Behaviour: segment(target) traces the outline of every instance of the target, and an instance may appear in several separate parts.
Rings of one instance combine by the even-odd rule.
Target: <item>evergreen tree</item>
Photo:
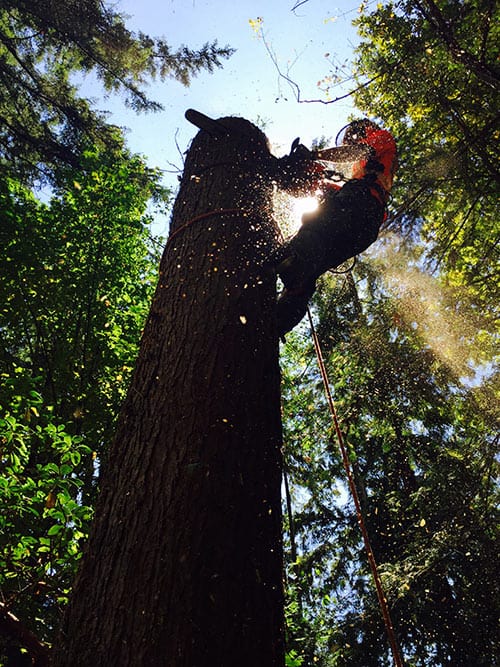
[[[128,29],[122,16],[109,4],[94,0],[4,0],[0,7],[0,162],[2,168],[36,178],[53,176],[53,169],[61,164],[79,167],[81,150],[87,145],[115,147],[119,140],[116,129],[107,124],[105,115],[94,108],[91,103],[80,95],[76,81],[83,76],[93,73],[107,92],[123,94],[128,105],[139,111],[158,110],[160,106],[144,93],[145,83],[152,78],[175,78],[188,86],[191,77],[203,69],[211,70],[232,53],[229,47],[219,48],[216,43],[206,44],[198,51],[182,46],[174,50],[162,39],[153,38],[143,33],[135,34]]]
[[[498,543],[494,472],[497,443],[495,412],[480,404],[494,396],[488,386],[469,390],[422,336],[422,322],[404,317],[406,303],[389,294],[379,267],[359,262],[353,281],[330,277],[318,303],[321,316],[320,335],[361,501],[363,513],[402,649],[409,665],[492,665],[498,650],[495,626],[498,598],[495,555]],[[354,511],[345,486],[345,478],[313,360],[311,346],[297,337],[288,344],[300,354],[298,367],[285,386],[285,456],[294,507],[292,514],[295,558],[288,566],[291,608],[292,646],[309,662],[335,666],[392,664],[385,633]]]
[[[491,2],[422,2],[380,2],[370,14],[365,8],[357,22],[362,39],[358,52],[357,74],[362,87],[356,95],[357,106],[368,116],[378,118],[396,134],[401,159],[390,215],[377,248],[347,276],[325,279],[324,291],[317,301],[321,336],[371,540],[407,665],[494,665],[499,651],[495,623],[498,616],[496,483],[498,376],[494,363],[498,301],[497,215],[498,175],[496,160],[498,133],[498,6]],[[338,454],[326,434],[324,403],[317,393],[318,375],[309,362],[310,349],[295,338],[302,365],[296,387],[286,382],[288,438],[285,445],[295,512],[293,516],[294,560],[289,566],[292,608],[292,642],[306,660],[334,666],[392,664],[352,507],[345,500],[345,488]]]

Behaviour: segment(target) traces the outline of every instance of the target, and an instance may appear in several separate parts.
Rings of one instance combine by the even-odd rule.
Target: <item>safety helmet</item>
[[[366,137],[368,129],[378,130],[382,129],[375,123],[365,118],[353,121],[340,130],[337,136],[336,141],[336,145],[355,144],[357,143],[362,139]]]

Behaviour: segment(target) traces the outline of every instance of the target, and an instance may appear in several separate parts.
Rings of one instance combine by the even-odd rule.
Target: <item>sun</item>
[[[305,213],[309,213],[315,211],[319,204],[317,197],[313,196],[293,197],[288,194],[281,191],[275,191],[273,198],[273,214],[285,238],[295,235],[301,226],[302,217]],[[322,194],[318,191],[318,195]]]
[[[300,227],[303,214],[312,212],[316,210],[318,206],[318,199],[313,196],[307,196],[305,197],[293,198],[291,202],[291,217],[290,224],[291,230],[294,234]]]

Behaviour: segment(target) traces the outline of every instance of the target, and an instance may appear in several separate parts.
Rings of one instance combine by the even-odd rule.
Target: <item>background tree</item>
[[[0,583],[4,613],[11,611],[41,639],[49,642],[67,598],[92,513],[99,466],[114,429],[115,416],[124,396],[156,276],[156,263],[149,240],[146,207],[153,196],[161,206],[166,194],[143,161],[124,152],[104,155],[93,149],[81,156],[82,171],[68,170],[49,203],[40,202],[23,185],[11,179],[2,182],[1,205],[3,216],[0,240],[3,250],[1,260],[0,357],[1,455],[4,472],[0,482],[1,532],[0,549]],[[2,648],[17,638],[4,635]]]
[[[356,66],[361,85],[355,101],[362,112],[381,121],[397,135],[401,164],[388,224],[374,255],[357,264],[348,277],[329,278],[317,303],[321,334],[371,538],[408,665],[491,665],[497,660],[498,640],[494,625],[498,613],[495,568],[498,540],[494,473],[498,442],[498,377],[494,363],[498,300],[497,223],[498,175],[495,161],[498,132],[498,42],[495,38],[498,8],[494,2],[379,3],[375,11],[362,13],[358,23],[362,38]],[[286,461],[295,511],[286,536],[295,538],[295,557],[289,566],[292,642],[307,664],[313,660],[326,665],[391,664],[353,513],[345,493],[338,455],[330,440],[316,386],[319,380],[306,347],[297,336],[289,352],[299,365],[285,385],[285,434]]]
[[[362,503],[363,511],[401,645],[410,665],[445,665],[490,664],[497,650],[495,628],[497,589],[494,554],[497,547],[494,470],[497,441],[495,415],[483,405],[490,394],[488,385],[469,391],[421,334],[422,321],[402,318],[408,304],[390,294],[378,270],[360,262],[351,285],[343,278],[329,279],[319,304],[322,315],[320,333]],[[300,354],[298,365],[285,373],[285,457],[295,509],[292,516],[296,557],[289,565],[290,600],[295,601],[291,622],[301,631],[293,632],[292,645],[307,661],[328,665],[392,664],[353,508],[347,494],[335,439],[330,436],[327,409],[320,394],[320,379],[312,359],[313,351],[297,337],[290,345],[295,355]],[[480,578],[485,587],[474,584]]]
[[[491,288],[498,285],[498,222],[496,212],[499,177],[497,150],[499,131],[500,72],[498,66],[498,5],[488,0],[473,2],[436,2],[423,0],[419,2],[388,3],[359,19],[359,30],[363,40],[358,50],[357,71],[361,80],[373,79],[372,83],[359,91],[355,99],[360,109],[382,118],[397,136],[401,160],[396,196],[398,205],[392,228],[397,230],[401,226],[419,240],[418,247],[429,271],[439,273],[450,289],[459,288],[455,302],[458,307],[472,305],[480,311],[483,319],[477,321],[476,331],[482,336],[476,352],[487,357],[492,354],[482,331],[491,331],[495,324],[496,290]]]
[[[219,48],[215,42],[196,50],[183,46],[173,50],[163,39],[155,39],[143,33],[134,34],[127,28],[123,17],[108,4],[95,0],[55,0],[5,0],[0,7],[0,162],[3,168],[40,178],[53,175],[53,170],[58,164],[80,166],[79,155],[86,145],[114,147],[120,134],[106,122],[105,114],[99,112],[79,93],[77,81],[89,74],[95,75],[107,92],[122,93],[127,104],[139,111],[159,110],[159,105],[145,95],[144,86],[151,78],[174,78],[187,85],[193,75],[203,69],[211,70],[232,53],[229,47]]]

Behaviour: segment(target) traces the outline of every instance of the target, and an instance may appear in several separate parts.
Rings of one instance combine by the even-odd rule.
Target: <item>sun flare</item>
[[[300,227],[303,214],[312,212],[316,210],[318,206],[318,199],[313,196],[305,196],[307,197],[293,198],[291,204],[291,219],[290,223],[291,231],[296,232]]]

